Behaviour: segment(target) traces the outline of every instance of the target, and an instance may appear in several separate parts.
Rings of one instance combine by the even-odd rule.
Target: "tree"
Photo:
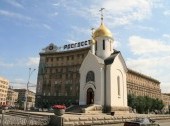
[[[129,106],[133,109],[137,109],[135,110],[139,113],[147,113],[151,111],[161,111],[164,106],[163,101],[158,99],[154,99],[147,96],[137,96],[137,97],[132,94],[129,94],[128,97],[128,106]]]

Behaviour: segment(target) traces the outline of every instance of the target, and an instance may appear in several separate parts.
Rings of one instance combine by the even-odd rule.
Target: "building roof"
[[[138,72],[128,68],[128,72],[131,73],[133,73],[148,79],[156,82],[157,83],[161,83],[159,81],[151,77]]]
[[[50,52],[42,52],[38,53],[41,55],[39,56],[46,55],[50,55],[63,54],[70,53],[77,52],[85,50],[90,50],[90,46],[82,48],[78,48],[71,50],[62,51]]]
[[[103,24],[105,23],[101,23],[100,27],[98,29],[97,28],[93,34],[93,38],[95,39],[97,37],[102,37],[106,36],[112,38],[112,34],[110,30]]]
[[[114,50],[114,51],[109,57],[104,60],[105,64],[108,65],[113,63],[115,58],[120,52],[121,51]]]

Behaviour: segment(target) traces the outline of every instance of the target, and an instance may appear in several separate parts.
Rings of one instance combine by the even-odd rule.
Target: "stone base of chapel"
[[[128,114],[129,112],[129,107],[113,106],[109,106],[111,107],[106,107],[106,111],[107,113],[111,113],[112,115],[112,113],[117,114]]]

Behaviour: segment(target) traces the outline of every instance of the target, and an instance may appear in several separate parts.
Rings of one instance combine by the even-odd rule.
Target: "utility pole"
[[[29,69],[29,73],[27,85],[26,92],[25,96],[26,94],[25,99],[24,110],[27,110],[28,108],[27,101],[28,103],[28,95],[29,89],[28,91],[29,87],[29,84],[30,78],[32,74],[36,69],[33,69],[33,71],[30,67]]]

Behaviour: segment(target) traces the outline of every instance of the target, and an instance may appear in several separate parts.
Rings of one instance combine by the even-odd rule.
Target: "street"
[[[160,126],[170,126],[170,120],[166,120],[162,121],[158,121],[156,122],[160,124]]]

